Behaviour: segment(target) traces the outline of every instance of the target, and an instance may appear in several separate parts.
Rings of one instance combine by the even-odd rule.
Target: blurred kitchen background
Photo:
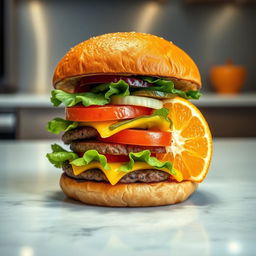
[[[245,137],[256,136],[256,9],[255,0],[236,0],[231,1],[219,0],[165,0],[160,1],[138,0],[93,0],[0,0],[0,27],[1,31],[0,46],[0,139],[32,139],[55,138],[44,129],[47,122],[54,117],[64,115],[64,107],[53,108],[50,102],[51,80],[54,68],[62,56],[74,45],[90,37],[109,32],[126,31],[134,31],[152,33],[172,41],[183,49],[192,57],[199,67],[203,81],[202,98],[194,103],[201,109],[209,123],[214,137]],[[230,89],[223,92],[222,86]]]

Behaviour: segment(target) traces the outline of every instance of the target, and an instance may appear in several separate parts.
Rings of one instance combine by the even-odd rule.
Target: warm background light
[[[35,0],[31,0],[29,3],[29,9],[33,28],[33,32],[35,40],[35,47],[36,51],[35,60],[36,60],[35,65],[36,70],[34,82],[34,92],[41,94],[48,92],[47,70],[47,66],[49,61],[47,57],[48,57],[48,40],[47,36],[48,32],[46,25],[46,20],[43,9],[42,2]]]

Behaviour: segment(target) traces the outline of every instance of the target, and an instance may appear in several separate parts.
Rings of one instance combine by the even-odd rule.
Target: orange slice
[[[175,98],[164,101],[164,107],[169,109],[169,117],[173,123],[171,131],[172,131],[172,144],[166,148],[168,153],[162,154],[157,154],[157,159],[165,161],[169,161],[173,163],[173,168],[182,172],[184,180],[188,180],[196,182],[201,182],[206,176],[210,164],[212,153],[212,138],[210,130],[205,119],[199,110],[190,102],[180,97],[175,97]]]

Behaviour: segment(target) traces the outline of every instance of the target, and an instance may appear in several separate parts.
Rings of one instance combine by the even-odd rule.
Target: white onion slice
[[[163,106],[163,104],[161,100],[154,99],[146,97],[136,96],[123,96],[125,97],[119,96],[112,96],[111,100],[111,104],[122,105],[131,105],[142,106],[155,109],[161,109]]]

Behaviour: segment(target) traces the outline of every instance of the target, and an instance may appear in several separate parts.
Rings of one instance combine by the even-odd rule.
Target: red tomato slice
[[[117,155],[105,154],[106,157],[108,162],[110,163],[113,162],[129,162],[129,157],[125,155]]]
[[[144,115],[149,115],[152,113],[152,109],[150,108],[138,106],[122,105],[107,105],[105,106],[92,106],[88,107],[80,106],[70,107],[66,108],[66,119],[72,121],[84,122],[103,121],[120,120],[125,119],[129,119],[137,117]]]
[[[105,142],[124,144],[128,144],[142,146],[170,146],[172,137],[170,132],[155,131],[145,130],[127,129],[122,131],[121,131],[107,138],[102,138],[98,137],[98,140]]]

